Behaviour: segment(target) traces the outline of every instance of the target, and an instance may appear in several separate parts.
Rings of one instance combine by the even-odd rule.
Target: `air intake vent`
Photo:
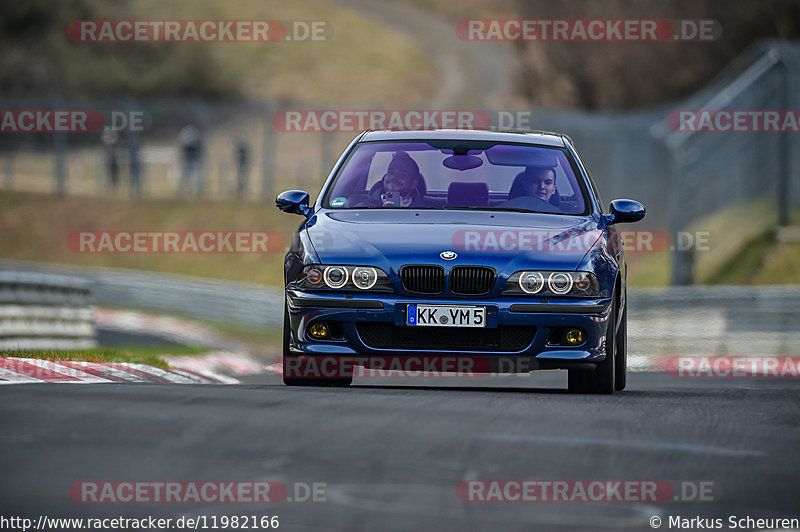
[[[409,293],[428,295],[434,295],[443,293],[445,286],[445,271],[442,267],[433,265],[408,265],[401,268],[400,272],[400,276],[403,287]]]
[[[536,327],[526,326],[502,326],[494,328],[417,327],[396,326],[392,323],[358,322],[357,331],[364,344],[371,348],[386,349],[474,351],[489,351],[518,352],[527,349],[533,342],[536,332]]]
[[[450,273],[450,290],[454,295],[474,296],[485,295],[492,291],[496,280],[496,273],[493,268],[480,266],[455,266]]]

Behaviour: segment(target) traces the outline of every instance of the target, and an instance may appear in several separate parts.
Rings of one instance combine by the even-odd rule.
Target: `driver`
[[[370,202],[376,205],[387,207],[402,207],[419,206],[422,202],[422,195],[418,187],[423,179],[418,166],[414,159],[404,151],[399,151],[394,154],[385,174],[379,185],[370,195]]]
[[[556,191],[555,177],[555,171],[551,168],[533,168],[525,172],[524,185],[524,189],[527,196],[535,197],[545,201],[549,201]]]
[[[558,206],[559,198],[556,183],[556,176],[555,169],[550,167],[528,167],[526,170],[517,175],[510,191],[508,200],[498,205],[499,208],[516,208],[540,212],[548,212],[561,213],[565,212]]]

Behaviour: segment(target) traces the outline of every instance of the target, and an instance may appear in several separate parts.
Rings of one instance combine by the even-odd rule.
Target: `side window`
[[[574,191],[567,176],[567,175],[562,166],[556,167],[556,185],[559,195],[563,197],[570,197],[574,195]]]
[[[574,154],[579,163],[584,169],[587,175],[589,183],[588,183],[594,196],[600,205],[601,213],[607,214],[604,207],[605,203],[600,195],[598,188],[585,161],[578,150],[570,140],[569,144],[570,148]]]
[[[392,157],[392,152],[377,152],[372,160],[368,176],[367,189],[368,190],[377,182],[381,180],[385,174]]]

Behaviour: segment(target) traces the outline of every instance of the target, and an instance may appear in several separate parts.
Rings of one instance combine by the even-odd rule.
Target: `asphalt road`
[[[669,516],[723,518],[732,515],[755,518],[800,516],[798,493],[800,379],[678,379],[662,373],[631,374],[628,391],[612,396],[579,396],[565,394],[565,372],[542,372],[531,377],[503,376],[463,382],[445,381],[405,384],[377,380],[361,381],[350,389],[282,387],[275,375],[260,375],[238,386],[165,385],[13,385],[0,387],[0,516],[86,517],[279,515],[281,530],[651,530],[650,517],[659,516],[667,530]],[[689,481],[710,483],[710,501],[507,503],[464,502],[457,497],[458,482],[479,479],[607,479]],[[67,495],[71,483],[89,481],[273,480],[287,485],[289,498],[302,486],[325,482],[323,500],[269,504],[77,504]]]

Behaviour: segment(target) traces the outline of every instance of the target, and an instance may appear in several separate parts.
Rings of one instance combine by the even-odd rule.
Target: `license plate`
[[[457,306],[423,305],[412,304],[407,306],[406,325],[411,326],[463,327],[475,327],[479,328],[486,327],[486,307],[472,306]]]

